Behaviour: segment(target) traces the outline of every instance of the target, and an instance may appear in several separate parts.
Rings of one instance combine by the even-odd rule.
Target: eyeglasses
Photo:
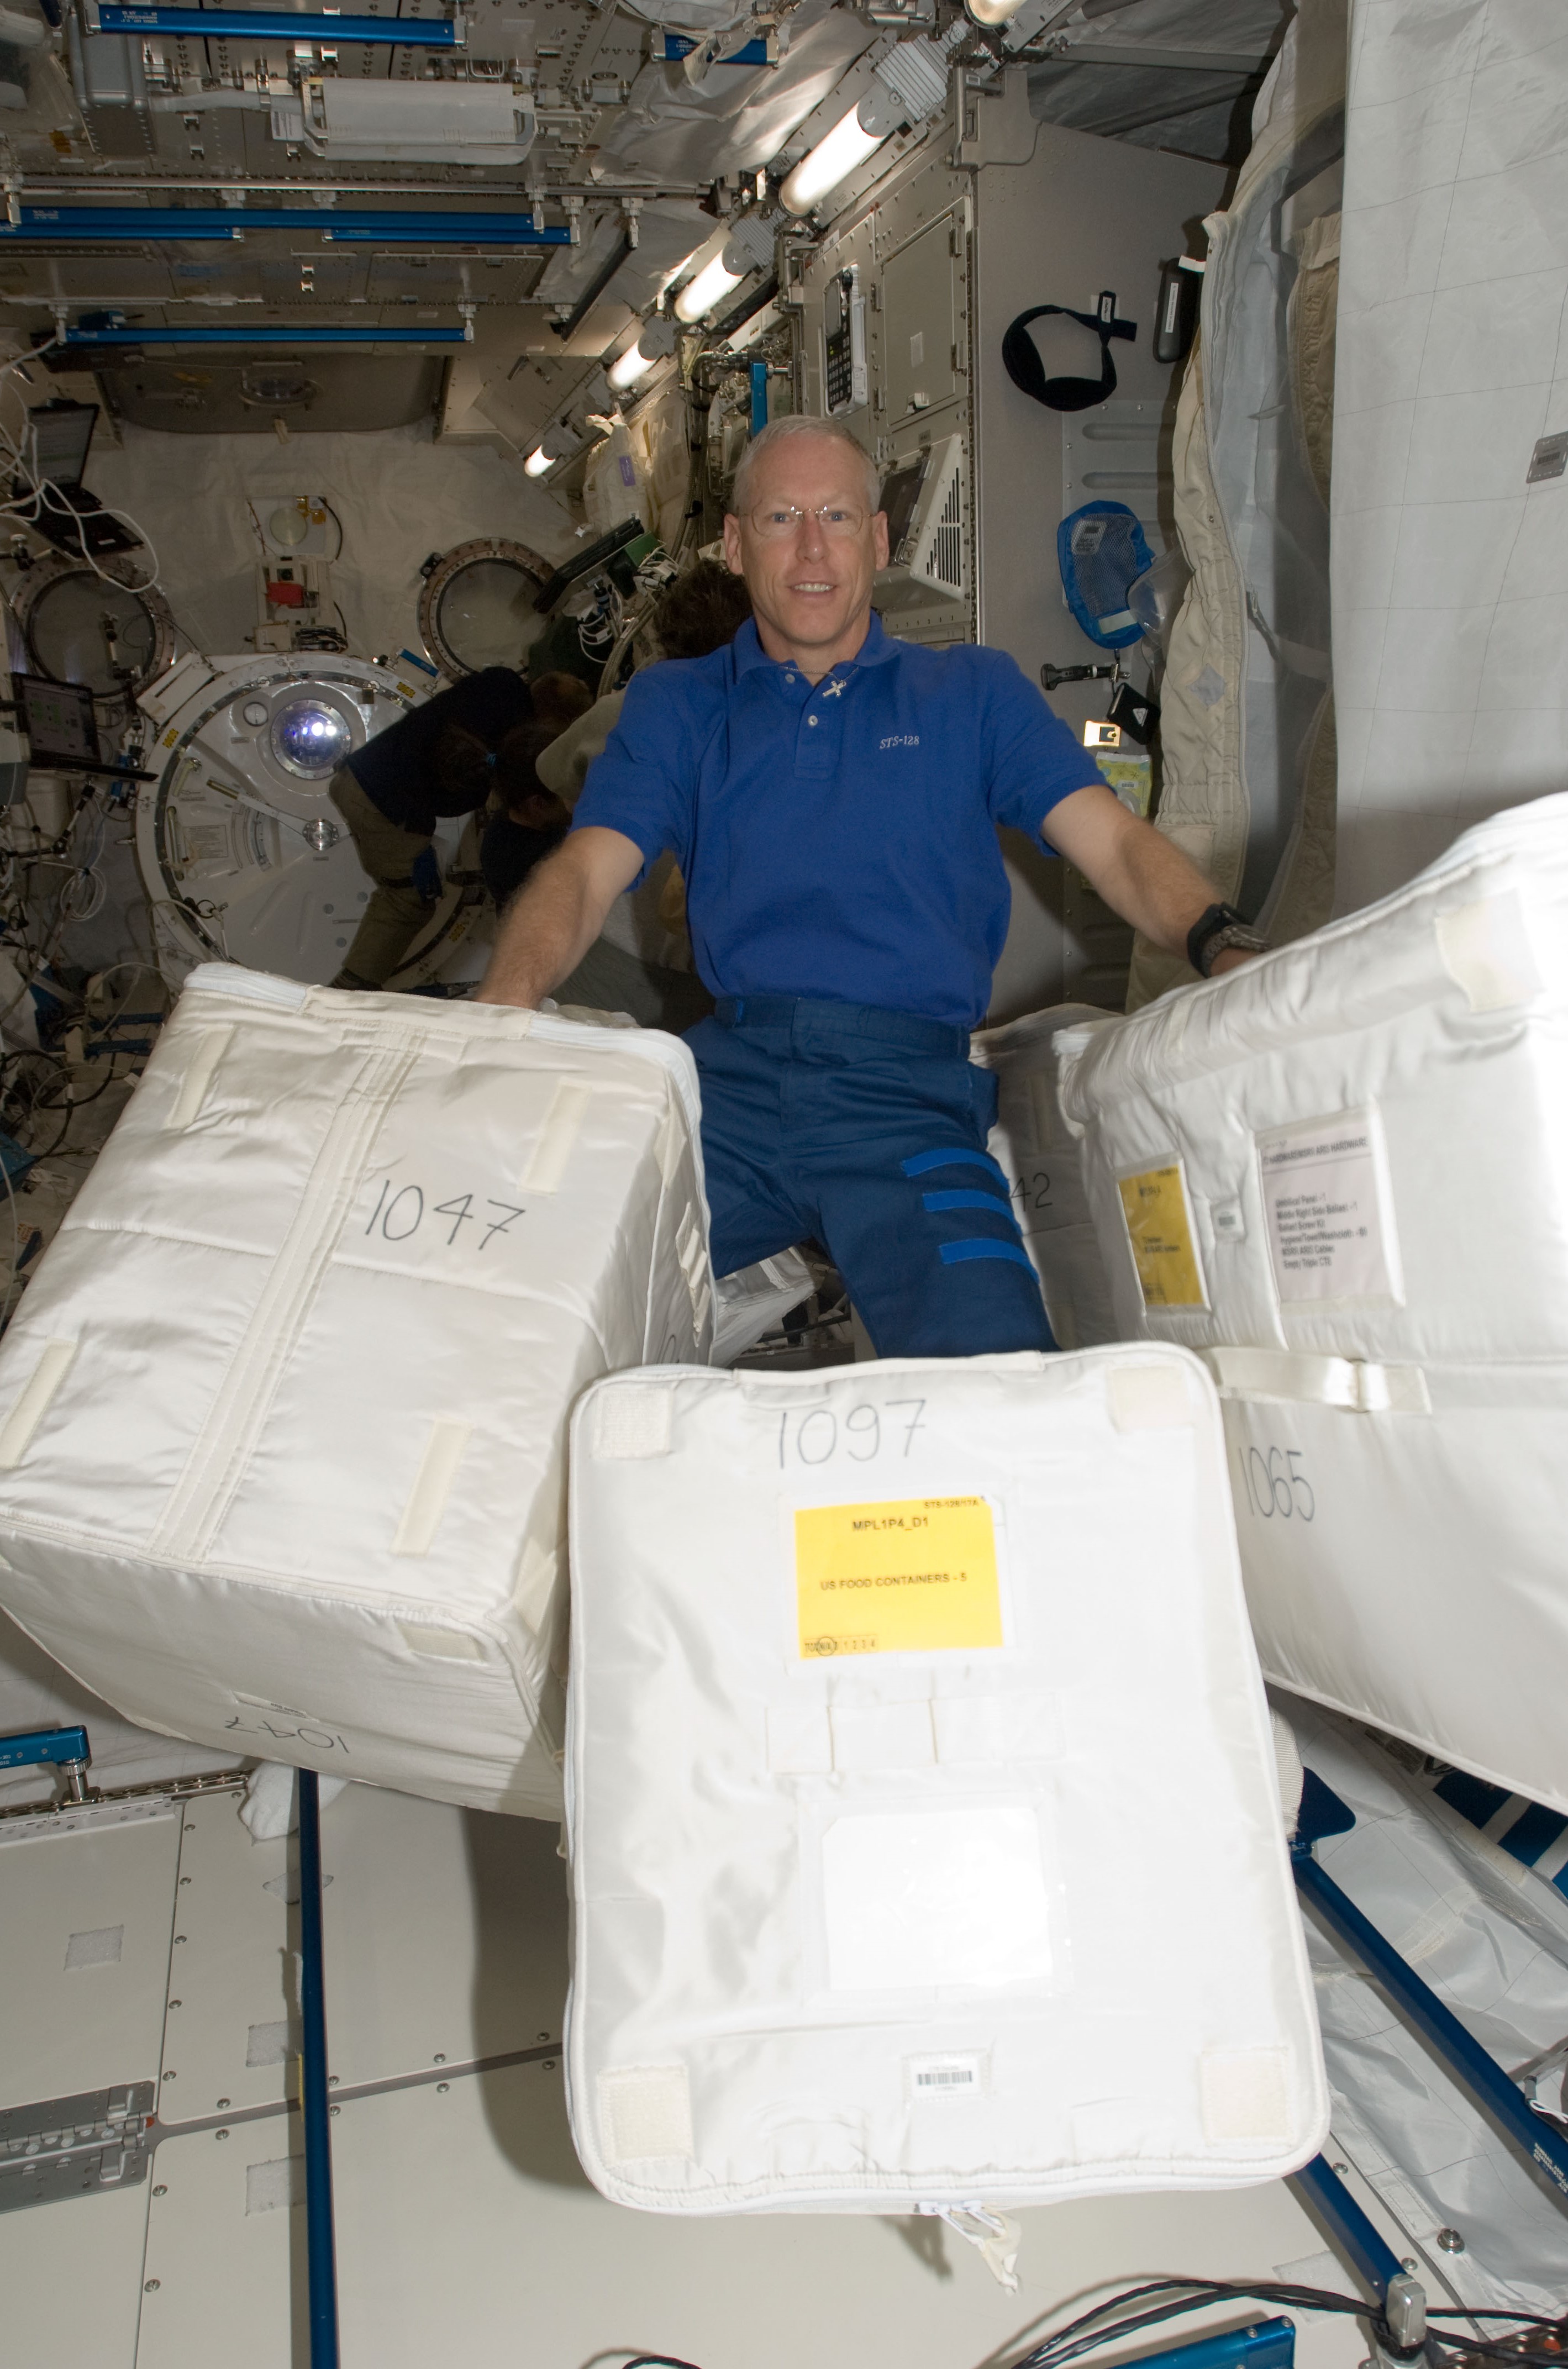
[[[762,540],[781,540],[794,535],[808,518],[816,521],[826,539],[851,539],[862,533],[868,516],[864,509],[832,502],[805,509],[797,506],[773,506],[753,510],[750,515],[753,532]]]

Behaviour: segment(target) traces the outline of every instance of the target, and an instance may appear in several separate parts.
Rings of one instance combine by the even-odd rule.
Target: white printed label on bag
[[[1276,1289],[1282,1301],[1398,1301],[1401,1296],[1395,1266],[1391,1220],[1387,1204],[1381,1139],[1376,1111],[1364,1108],[1262,1135],[1255,1139]]]

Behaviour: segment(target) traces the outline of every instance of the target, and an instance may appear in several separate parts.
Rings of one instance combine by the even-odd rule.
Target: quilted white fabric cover
[[[970,1061],[997,1074],[999,1093],[998,1119],[987,1147],[1006,1175],[1026,1251],[1038,1272],[1054,1336],[1059,1347],[1071,1350],[1111,1341],[1117,1337],[1109,1288],[1081,1176],[1079,1147],[1059,1108],[1057,1038],[1066,1030],[1113,1017],[1098,1007],[1064,1003],[974,1035],[970,1041]]]
[[[567,2062],[573,2136],[589,2178],[612,2201],[663,2212],[915,2208],[1260,2181],[1299,2165],[1326,2129],[1325,2087],[1262,1690],[1239,1581],[1218,1402],[1203,1368],[1184,1351],[1139,1345],[1064,1356],[890,1361],[793,1376],[649,1371],[598,1383],[574,1413],[571,1459],[573,1622],[567,1781],[575,1940]]]
[[[676,1039],[471,1003],[332,991],[212,965],[194,973],[137,1089],[0,1347],[0,1602],[51,1654],[131,1719],[168,1734],[464,1804],[559,1815],[565,1424],[573,1397],[615,1366],[704,1356],[711,1311],[693,1063]]]
[[[1207,1350],[1222,1389],[1247,1594],[1265,1675],[1505,1786],[1568,1813],[1568,797],[1556,795],[1483,822],[1405,889],[1310,938],[1066,1043],[1061,1087],[1064,1115],[1083,1132],[1084,1170],[1122,1333]]]

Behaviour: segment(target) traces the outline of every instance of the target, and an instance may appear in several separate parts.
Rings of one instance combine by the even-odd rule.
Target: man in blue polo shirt
[[[1011,901],[995,827],[1022,828],[1072,861],[1120,915],[1173,952],[1204,933],[1220,968],[1256,945],[1174,845],[1120,807],[1089,758],[1007,655],[979,647],[933,651],[887,637],[870,607],[876,574],[889,555],[875,467],[838,423],[792,417],[765,429],[743,459],[725,531],[727,563],[745,578],[755,612],[729,645],[703,659],[659,664],[633,678],[617,727],[589,775],[568,838],[537,870],[508,914],[481,999],[534,1007],[593,943],[611,902],[670,848],[685,877],[692,951],[718,1009],[687,1036],[699,1067],[715,1270],[722,1276],[810,1236],[825,1243],[880,1354],[955,1356],[1054,1346],[1035,1274],[986,1139],[995,1114],[995,1080],[967,1062],[968,1032],[985,1014]]]

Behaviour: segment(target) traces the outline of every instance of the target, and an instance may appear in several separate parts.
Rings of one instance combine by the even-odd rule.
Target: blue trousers
[[[727,1000],[686,1036],[702,1077],[704,1149],[715,1274],[727,1274],[809,1237],[820,1241],[839,1268],[878,1354],[947,1356],[1055,1347],[1036,1276],[1023,1244],[1003,1174],[984,1149],[996,1109],[995,1079],[968,1063],[966,1030],[893,1012],[787,997]]]

